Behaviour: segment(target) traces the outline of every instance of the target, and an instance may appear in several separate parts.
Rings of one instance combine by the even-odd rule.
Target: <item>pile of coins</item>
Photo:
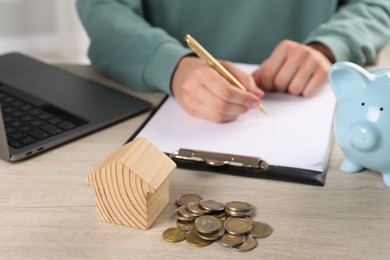
[[[205,199],[198,195],[194,194],[187,194],[178,198],[176,202],[179,207],[175,212],[177,227],[171,227],[164,231],[162,235],[163,239],[168,242],[174,243],[186,240],[189,245],[196,247],[203,247],[211,244],[215,241],[224,246],[240,252],[245,252],[254,249],[257,245],[257,238],[263,238],[267,237],[272,233],[272,229],[268,224],[250,219],[254,212],[253,206],[246,202],[236,201],[232,201],[225,204],[213,200]]]

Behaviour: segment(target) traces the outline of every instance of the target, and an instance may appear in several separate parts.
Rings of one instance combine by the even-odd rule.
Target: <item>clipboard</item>
[[[251,156],[232,153],[228,153],[216,152],[208,150],[200,150],[189,147],[181,147],[173,152],[167,152],[162,149],[176,163],[179,168],[242,176],[256,178],[269,179],[321,186],[325,185],[327,167],[329,159],[331,146],[333,138],[332,126],[335,102],[331,99],[327,113],[328,127],[328,134],[326,137],[326,145],[322,160],[323,165],[321,169],[306,169],[298,167],[276,165],[269,163],[260,156]],[[128,142],[133,140],[139,136],[145,128],[149,127],[150,122],[154,120],[157,113],[169,103],[173,98],[167,96],[153,111],[148,118],[139,128],[127,141]],[[144,137],[150,140],[150,136],[142,136]],[[272,116],[272,110],[270,110],[270,116]]]

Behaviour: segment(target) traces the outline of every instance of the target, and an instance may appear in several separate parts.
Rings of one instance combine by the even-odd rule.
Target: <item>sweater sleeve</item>
[[[126,85],[138,90],[147,92],[154,91],[162,91],[171,95],[170,85],[171,81],[171,76],[178,62],[182,57],[190,52],[190,50],[182,46],[179,41],[169,35],[162,29],[153,27],[143,18],[142,0],[92,0],[77,0],[77,9],[81,20],[90,39],[90,43],[88,55],[94,67],[103,73],[121,82]]]
[[[364,66],[374,64],[379,51],[390,38],[390,0],[351,0],[341,5],[336,13],[328,22],[323,24],[313,31],[305,42],[321,42],[330,48],[335,57],[336,61],[342,61],[347,60]]]

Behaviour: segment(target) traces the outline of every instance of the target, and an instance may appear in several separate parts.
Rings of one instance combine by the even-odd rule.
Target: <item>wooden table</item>
[[[214,173],[176,169],[170,179],[170,202],[151,228],[145,231],[96,221],[94,189],[85,179],[98,163],[123,144],[149,114],[145,113],[20,163],[11,163],[0,161],[0,259],[227,259],[390,259],[390,189],[384,185],[380,174],[370,171],[354,174],[343,173],[338,168],[343,156],[337,145],[333,145],[326,185],[322,187],[278,181],[248,178]],[[247,201],[255,206],[256,212],[254,219],[270,224],[274,230],[272,236],[260,240],[257,249],[244,253],[239,253],[215,243],[205,248],[192,248],[184,242],[173,244],[163,241],[161,234],[166,228],[175,226],[174,210],[176,197],[186,193],[195,193],[204,197],[224,202],[235,200]],[[62,66],[81,75],[101,81],[114,87],[122,88],[118,84],[98,74],[88,66]],[[141,94],[127,90],[128,92],[146,99],[157,105],[163,94]]]

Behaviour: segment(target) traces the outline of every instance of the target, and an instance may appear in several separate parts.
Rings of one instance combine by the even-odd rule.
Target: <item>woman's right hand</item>
[[[233,85],[203,60],[199,58],[191,56],[185,56],[179,62],[172,77],[171,90],[178,103],[191,115],[200,118],[217,122],[224,122],[233,120],[246,111],[251,108],[258,108],[260,99],[264,94],[256,85],[252,76],[242,71],[231,62],[224,61],[220,61],[223,66],[228,70],[246,87],[247,91],[243,91]]]

